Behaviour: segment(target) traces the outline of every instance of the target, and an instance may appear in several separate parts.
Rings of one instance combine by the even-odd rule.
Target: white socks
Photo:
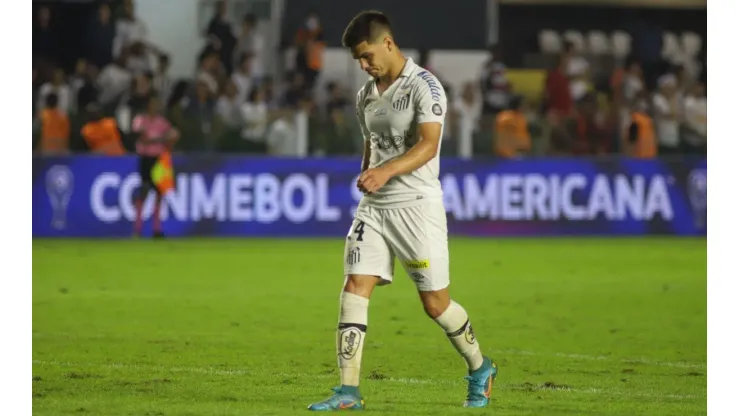
[[[463,307],[451,300],[449,307],[434,321],[446,332],[449,339],[453,345],[466,361],[470,371],[479,369],[483,363],[483,359],[479,344],[476,339],[467,314]]]
[[[337,353],[340,370],[341,384],[345,386],[359,386],[362,353],[367,326],[369,299],[343,291],[340,296],[340,313],[337,334]]]

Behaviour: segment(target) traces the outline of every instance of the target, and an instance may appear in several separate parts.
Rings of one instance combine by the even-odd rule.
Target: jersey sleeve
[[[370,138],[370,133],[368,129],[365,121],[364,110],[364,95],[363,93],[365,88],[362,88],[358,93],[356,99],[356,114],[360,128],[364,141],[368,141]]]
[[[424,71],[416,74],[414,98],[415,119],[418,124],[432,122],[443,123],[447,110],[447,100],[446,95],[442,86],[438,79],[428,71]]]

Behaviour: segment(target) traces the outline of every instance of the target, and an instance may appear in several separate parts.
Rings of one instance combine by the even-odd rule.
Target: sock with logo
[[[449,339],[455,348],[465,360],[471,372],[480,368],[483,363],[483,359],[479,344],[476,339],[467,314],[463,307],[451,300],[449,307],[434,321],[446,332]]]
[[[367,326],[369,299],[343,291],[340,297],[340,313],[337,334],[337,352],[341,383],[343,392],[359,396],[359,385],[361,361]]]

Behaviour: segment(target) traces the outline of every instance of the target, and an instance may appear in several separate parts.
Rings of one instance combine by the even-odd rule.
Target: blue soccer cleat
[[[314,403],[308,406],[308,410],[315,411],[329,411],[352,410],[364,410],[364,399],[353,394],[347,393],[340,387],[335,387],[331,389],[336,393],[327,399],[320,402]]]
[[[467,398],[463,406],[471,408],[482,408],[488,405],[492,391],[492,389],[498,370],[496,365],[489,357],[484,357],[483,363],[480,369],[473,371],[470,375],[465,377],[468,382],[468,389]]]

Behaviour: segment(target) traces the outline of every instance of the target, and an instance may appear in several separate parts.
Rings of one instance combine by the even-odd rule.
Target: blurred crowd
[[[161,114],[182,132],[177,151],[209,151],[283,155],[295,155],[297,132],[307,131],[309,155],[356,154],[362,149],[360,132],[354,117],[354,94],[338,80],[318,85],[325,49],[320,16],[310,12],[288,43],[295,59],[279,78],[265,70],[266,55],[284,52],[267,50],[257,17],[249,13],[236,22],[229,20],[225,2],[218,1],[203,37],[203,49],[193,60],[193,78],[175,80],[170,74],[170,55],[148,39],[146,26],[137,16],[133,0],[102,2],[90,20],[85,45],[72,68],[65,68],[58,54],[66,49],[59,42],[58,31],[63,30],[50,7],[40,7],[35,15],[33,39],[34,151],[51,156],[71,152],[91,152],[117,156],[133,149],[136,138],[130,126],[137,113]],[[477,81],[472,79],[457,90],[446,85],[449,107],[443,146],[444,154],[491,155],[506,158],[546,155],[584,155],[627,154],[638,157],[686,153],[706,154],[706,71],[690,71],[682,65],[651,66],[648,72],[637,58],[628,57],[618,64],[607,84],[597,84],[590,74],[588,57],[568,43],[545,78],[542,96],[534,100],[517,94],[508,77],[501,49],[494,45]],[[445,84],[445,75],[429,65],[429,50],[422,50],[417,63],[435,73]]]
[[[180,151],[214,151],[282,155],[295,153],[296,130],[303,128],[310,130],[310,150],[312,154],[338,153],[353,154],[360,148],[352,116],[351,93],[333,81],[324,86],[326,98],[319,109],[314,97],[323,51],[322,32],[318,16],[311,14],[296,32],[293,44],[297,52],[294,67],[279,80],[264,70],[265,53],[264,40],[258,29],[259,21],[253,14],[247,14],[237,23],[228,20],[224,1],[215,2],[214,14],[203,35],[203,48],[194,61],[194,76],[189,79],[174,79],[170,74],[170,56],[147,38],[147,26],[137,17],[134,0],[125,0],[120,2],[101,2],[85,36],[89,40],[71,71],[66,71],[58,55],[63,46],[59,44],[57,34],[65,28],[55,22],[51,7],[40,7],[35,17],[33,40],[34,150],[39,153],[50,155],[78,152],[113,154],[133,150],[136,139],[130,124],[137,114],[150,112],[163,115],[183,133],[176,147]],[[116,126],[107,129],[91,128],[99,125]]]
[[[496,45],[491,47],[489,60],[483,66],[479,81],[466,83],[460,95],[448,89],[450,116],[448,120],[449,135],[453,142],[467,131],[473,131],[473,154],[492,154],[505,158],[548,155],[559,156],[595,156],[611,154],[621,154],[642,158],[651,158],[660,155],[693,154],[706,155],[707,111],[706,84],[706,69],[698,70],[693,62],[688,65],[667,61],[650,64],[650,71],[644,71],[644,63],[634,56],[628,56],[615,66],[607,82],[599,83],[590,73],[588,56],[576,49],[574,44],[566,42],[562,53],[554,57],[554,65],[546,72],[540,94],[534,99],[517,94],[510,81],[500,48]],[[449,153],[471,153],[460,148],[460,143],[455,143]],[[444,73],[437,76],[444,80]]]

